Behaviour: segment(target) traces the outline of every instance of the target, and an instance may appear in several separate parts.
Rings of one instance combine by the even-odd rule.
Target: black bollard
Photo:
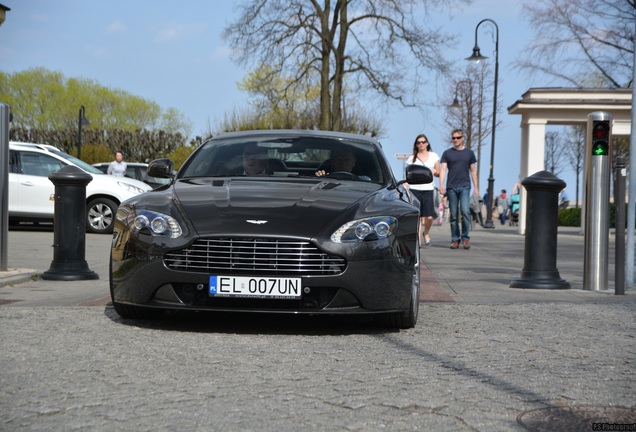
[[[86,223],[86,185],[92,181],[91,175],[74,166],[67,166],[51,174],[49,178],[55,186],[54,225],[54,258],[49,269],[42,274],[42,279],[51,280],[84,280],[99,279],[98,274],[89,269],[85,257]]]
[[[570,289],[570,284],[560,277],[556,264],[558,224],[558,194],[566,186],[565,182],[547,171],[541,171],[533,175],[525,178],[521,183],[527,191],[526,206],[527,204],[524,261],[524,267],[520,278],[513,281],[509,286],[515,288],[548,289]]]

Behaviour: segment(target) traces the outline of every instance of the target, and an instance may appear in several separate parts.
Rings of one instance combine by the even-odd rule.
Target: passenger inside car
[[[248,144],[244,149],[242,154],[244,174],[252,176],[257,175],[262,175],[266,174],[267,158],[268,160],[267,150],[254,144]]]
[[[255,176],[266,175],[271,175],[277,172],[285,172],[286,168],[283,162],[279,159],[269,157],[267,148],[258,146],[256,143],[249,143],[245,145],[241,154],[231,156],[228,158],[225,154],[218,159],[225,162],[213,169],[213,175],[228,175],[232,176],[239,175]]]

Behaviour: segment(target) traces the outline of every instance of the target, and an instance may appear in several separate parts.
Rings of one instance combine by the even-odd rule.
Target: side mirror
[[[427,167],[420,165],[411,164],[406,167],[406,179],[399,182],[397,186],[406,183],[412,184],[412,185],[429,183],[433,181],[433,175],[431,170]]]
[[[173,161],[167,158],[160,158],[162,159],[157,159],[150,162],[147,168],[147,173],[149,176],[161,178],[167,178],[171,179],[174,177],[173,170]]]

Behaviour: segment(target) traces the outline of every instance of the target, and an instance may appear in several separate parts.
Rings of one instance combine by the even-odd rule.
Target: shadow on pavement
[[[199,333],[256,334],[305,335],[309,336],[371,334],[399,333],[399,330],[383,326],[380,320],[376,320],[369,315],[361,316],[342,316],[332,315],[328,316],[261,313],[244,313],[217,311],[210,312],[178,311],[165,313],[163,317],[152,319],[133,319],[123,318],[116,313],[112,306],[104,308],[104,315],[114,322],[128,326],[148,329]]]

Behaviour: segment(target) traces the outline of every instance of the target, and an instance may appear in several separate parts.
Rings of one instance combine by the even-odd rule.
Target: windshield
[[[69,161],[73,164],[77,166],[91,174],[104,174],[102,171],[91,165],[81,160],[66,153],[56,150],[50,149],[49,151]]]
[[[180,176],[181,178],[194,177],[268,176],[285,177],[309,177],[314,178],[321,176],[343,180],[366,181],[381,183],[385,181],[386,168],[377,147],[366,142],[338,138],[311,136],[242,135],[238,137],[216,139],[207,142],[189,159]]]

